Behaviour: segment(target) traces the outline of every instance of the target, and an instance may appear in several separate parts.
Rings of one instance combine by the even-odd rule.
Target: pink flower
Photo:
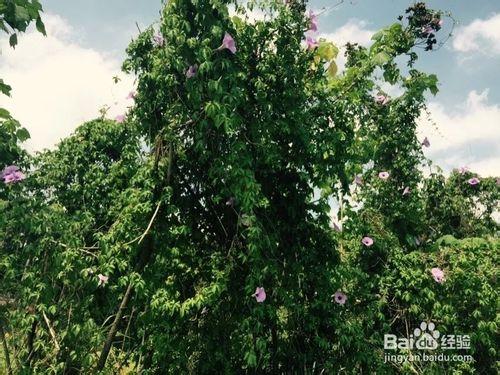
[[[468,181],[469,184],[473,186],[474,186],[480,183],[480,180],[478,178],[474,177],[472,179],[471,177]]]
[[[234,55],[236,52],[236,46],[235,42],[233,38],[230,34],[226,32],[223,38],[222,44],[220,48],[219,46],[219,49],[227,49],[233,53]]]
[[[464,174],[468,172],[469,172],[469,168],[467,166],[463,166],[458,169],[458,170],[460,174]]]
[[[437,18],[433,20],[433,23],[441,27],[443,25],[444,21],[442,19],[438,18]]]
[[[115,117],[115,121],[118,123],[123,123],[125,120],[125,115],[118,115]]]
[[[264,288],[262,287],[257,287],[255,292],[253,295],[256,299],[257,302],[260,303],[264,302],[266,299],[266,293]]]
[[[127,97],[125,98],[128,100],[135,100],[136,96],[136,92],[134,91],[130,91]]]
[[[426,147],[430,147],[430,143],[427,137],[425,137],[422,143],[422,145]]]
[[[378,174],[378,177],[383,180],[387,180],[388,179],[390,175],[389,172],[385,171],[383,171]]]
[[[21,181],[25,179],[25,175],[18,169],[20,168],[14,165],[10,165],[12,166],[7,166],[0,174],[0,178],[3,179],[3,180],[5,184],[9,184]]]
[[[364,237],[363,238],[361,242],[366,246],[369,247],[373,245],[374,241],[371,237],[366,236]]]
[[[98,274],[98,286],[105,285],[108,281],[109,277],[101,274]]]
[[[340,291],[336,291],[333,296],[335,302],[341,305],[343,305],[345,304],[347,300],[347,296],[343,293]]]
[[[194,77],[197,73],[198,67],[195,63],[195,65],[191,65],[186,72],[186,76],[188,79]]]
[[[435,281],[439,283],[443,283],[445,281],[444,272],[444,271],[439,268],[436,267],[431,269],[431,273]]]
[[[433,29],[431,25],[426,25],[426,26],[421,28],[422,33],[427,34],[429,34],[433,32]]]
[[[19,171],[15,171],[17,172],[14,172],[5,176],[4,177],[4,183],[7,184],[13,183],[21,181],[25,179],[25,175],[21,172]]]
[[[356,174],[354,181],[355,184],[359,186],[363,185],[363,181],[361,176],[357,175]]]
[[[311,10],[309,13],[309,18],[310,24],[309,22],[309,27],[308,31],[312,32],[316,32],[318,29],[318,24],[317,15],[315,15]]]
[[[158,33],[153,36],[153,42],[155,46],[159,47],[163,46],[165,41],[164,40],[163,36],[159,33]]]
[[[403,196],[405,195],[409,195],[410,193],[410,189],[409,187],[405,187],[405,188],[403,192]]]
[[[376,94],[374,101],[378,104],[385,105],[389,102],[389,98],[385,95],[381,94],[377,95]]]
[[[319,45],[319,44],[316,39],[310,36],[307,36],[306,38],[306,42],[307,48],[308,50],[312,50],[318,47]]]

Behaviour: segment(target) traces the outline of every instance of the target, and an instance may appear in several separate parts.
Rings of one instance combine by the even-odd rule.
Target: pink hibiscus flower
[[[383,171],[378,174],[378,177],[383,180],[387,180],[388,179],[390,175],[389,172],[385,171]]]
[[[369,247],[373,245],[374,241],[371,237],[367,236],[366,236],[364,237],[363,237],[361,242],[366,246]]]
[[[220,49],[228,49],[231,53],[235,54],[237,50],[235,41],[231,35],[229,33],[225,32],[223,39],[222,44],[219,48]]]
[[[347,296],[343,293],[340,291],[336,291],[333,296],[334,301],[339,304],[342,305],[344,305],[345,304],[347,300]]]
[[[257,287],[255,292],[253,295],[258,303],[261,303],[265,301],[267,296],[266,295],[265,289],[262,287]]]
[[[480,183],[480,182],[479,178],[475,177],[468,179],[468,181],[469,185],[474,186]]]
[[[307,48],[308,50],[312,50],[318,47],[319,45],[318,41],[314,38],[310,36],[307,36],[306,38],[306,42]]]
[[[108,282],[109,278],[109,277],[102,274],[98,274],[98,286],[104,285]]]
[[[445,280],[444,271],[441,269],[437,267],[431,269],[431,273],[435,281],[439,283],[443,283]]]

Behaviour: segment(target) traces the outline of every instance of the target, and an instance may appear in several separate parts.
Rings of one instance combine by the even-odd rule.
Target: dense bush
[[[236,4],[236,16],[230,16],[227,1],[174,0],[165,5],[159,29],[148,28],[131,43],[123,69],[138,76],[133,109],[118,121],[98,119],[85,124],[53,150],[28,158],[17,144],[27,135],[11,126],[4,147],[11,151],[1,159],[2,166],[16,163],[19,169],[4,170],[0,194],[0,278],[2,285],[2,323],[10,331],[4,342],[10,351],[14,369],[20,373],[116,373],[121,370],[146,374],[185,373],[373,373],[494,370],[497,295],[495,267],[499,245],[494,236],[498,226],[490,217],[498,208],[498,187],[496,179],[479,179],[469,172],[425,178],[420,171],[424,160],[416,133],[416,121],[425,107],[425,92],[437,93],[437,78],[415,70],[417,46],[432,50],[442,15],[417,2],[398,22],[374,35],[371,48],[348,45],[346,72],[337,76],[335,61],[339,49],[330,42],[314,39],[317,18],[307,13],[304,1],[248,3],[247,7],[261,6],[268,18],[251,22],[246,18],[246,7]],[[435,322],[444,333],[470,334],[475,363],[408,363],[400,366],[384,362],[383,335],[388,332],[403,336],[423,320]],[[379,88],[384,82],[401,87],[403,94],[392,99]],[[332,207],[339,205],[339,231],[331,227]],[[434,281],[431,268],[443,270],[445,280]],[[407,55],[407,68],[396,64]]]

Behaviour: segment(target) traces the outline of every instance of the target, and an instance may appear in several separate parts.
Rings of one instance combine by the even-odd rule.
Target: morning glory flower
[[[316,32],[318,29],[318,24],[317,15],[310,11],[309,14],[309,18],[310,24],[309,22],[309,27],[308,31],[311,32]]]
[[[445,279],[443,270],[437,267],[431,269],[431,273],[435,281],[439,283],[443,283]]]
[[[127,97],[125,98],[128,100],[132,99],[133,101],[136,97],[136,92],[134,91],[130,91]]]
[[[478,178],[474,177],[470,179],[469,178],[468,183],[473,186],[479,184],[480,180]]]
[[[19,171],[19,167],[14,165],[10,165],[10,166],[5,167],[3,171],[0,174],[0,178],[3,178],[5,175],[13,173],[17,171]]]
[[[159,47],[163,46],[165,41],[164,40],[163,36],[159,33],[158,33],[153,36],[153,42],[155,46]]]
[[[430,142],[427,137],[425,137],[422,143],[422,145],[426,147],[430,147]]]
[[[221,47],[218,48],[221,49],[227,49],[233,53],[234,54],[235,54],[237,49],[236,48],[235,40],[233,38],[229,33],[225,32],[222,43]]]
[[[264,288],[262,287],[257,287],[255,292],[253,295],[256,299],[257,302],[260,303],[264,302],[266,299],[266,293]]]
[[[13,183],[21,181],[25,179],[25,175],[21,172],[19,171],[17,171],[10,174],[4,176],[4,183],[7,184]]]
[[[319,44],[316,39],[310,36],[307,36],[306,38],[306,42],[307,48],[308,50],[312,50],[318,47],[319,45]]]
[[[388,96],[381,94],[375,96],[375,101],[377,104],[386,105],[389,101],[389,100]]]
[[[14,165],[10,165],[12,166],[7,166],[0,174],[0,178],[3,179],[3,180],[5,184],[9,184],[21,181],[25,179],[25,175],[18,169],[20,168]]]
[[[363,238],[361,242],[366,246],[369,247],[373,245],[374,241],[371,237],[366,236],[364,237]]]
[[[468,172],[469,172],[469,168],[467,166],[463,166],[458,169],[458,170],[460,174],[464,174]]]
[[[340,291],[336,291],[333,296],[335,302],[341,305],[343,305],[345,304],[347,300],[347,296],[343,293]]]
[[[431,25],[426,25],[428,26],[422,27],[421,31],[425,34],[429,34],[433,32],[433,29]]]
[[[409,187],[405,187],[405,188],[403,192],[403,196],[405,195],[409,195],[410,193],[410,189]]]
[[[115,117],[115,121],[118,123],[123,123],[125,120],[125,115],[118,115]]]
[[[98,274],[98,286],[104,285],[108,282],[109,276],[106,276],[102,274]]]
[[[385,171],[383,171],[378,174],[378,177],[383,180],[387,180],[388,179],[390,175],[389,172]]]
[[[186,72],[186,76],[188,79],[194,77],[197,73],[198,67],[195,63],[195,65],[191,65]]]

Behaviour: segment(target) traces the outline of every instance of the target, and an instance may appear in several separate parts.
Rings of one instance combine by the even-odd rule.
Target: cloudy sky
[[[113,117],[123,112],[130,103],[125,99],[133,84],[133,78],[125,76],[119,70],[128,43],[138,32],[138,28],[142,28],[159,19],[160,0],[71,0],[43,0],[48,37],[32,32],[24,34],[15,50],[9,48],[5,36],[0,37],[0,70],[2,78],[13,86],[12,98],[0,97],[0,107],[5,107],[28,128],[32,136],[26,147],[31,151],[53,146],[62,137],[69,135],[79,123],[97,117],[100,107],[109,106],[109,116]],[[500,0],[437,0],[428,2],[430,6],[450,12],[458,23],[453,32],[454,36],[438,51],[423,54],[417,67],[422,70],[436,73],[440,81],[440,91],[437,97],[429,97],[429,106],[436,128],[423,118],[419,133],[421,137],[427,136],[432,144],[426,154],[445,170],[465,165],[483,175],[500,175],[500,54]],[[393,23],[409,4],[411,0],[346,0],[319,16],[319,32],[340,45],[348,41],[368,45],[375,30]],[[309,3],[316,11],[337,4],[339,0],[316,0]],[[447,17],[441,36],[450,32],[453,22]],[[113,84],[112,76],[118,76],[122,79],[118,85]]]

